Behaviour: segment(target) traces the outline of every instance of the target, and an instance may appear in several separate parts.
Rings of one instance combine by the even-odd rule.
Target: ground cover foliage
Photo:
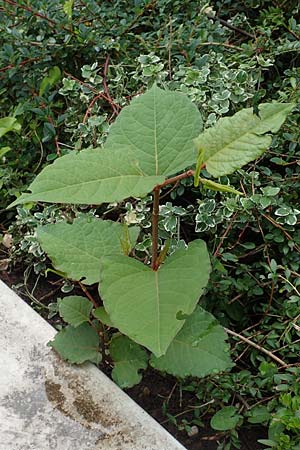
[[[143,92],[155,82],[162,88],[179,91],[187,95],[199,109],[206,130],[224,116],[230,116],[245,107],[257,109],[259,103],[272,101],[299,103],[299,64],[300,32],[298,2],[248,1],[242,2],[179,2],[158,0],[127,2],[60,2],[36,2],[29,7],[26,2],[4,1],[1,7],[1,121],[1,175],[2,269],[21,261],[38,274],[51,267],[35,233],[38,225],[79,221],[88,215],[92,222],[95,215],[105,219],[121,220],[142,229],[134,250],[141,260],[149,260],[151,252],[151,196],[99,206],[27,204],[14,210],[4,210],[49,162],[87,147],[97,147],[105,142],[110,127],[123,107],[137,94]],[[195,187],[192,179],[187,178],[162,192],[159,226],[159,244],[170,238],[170,253],[195,239],[206,240],[211,256],[212,270],[209,283],[200,305],[215,316],[227,330],[231,339],[231,356],[236,365],[231,371],[212,375],[202,379],[177,379],[178,389],[194,393],[193,414],[167,418],[189,432],[191,426],[201,427],[206,417],[212,417],[211,426],[220,433],[218,449],[238,447],[238,431],[241,426],[261,423],[269,428],[269,437],[262,442],[263,447],[281,450],[299,449],[300,431],[299,406],[299,245],[299,113],[297,105],[275,137],[265,155],[232,175],[220,176],[219,183],[228,184],[247,195],[239,196]],[[139,380],[144,366],[144,354],[131,363]],[[110,348],[116,362],[120,355],[118,338],[114,337]],[[75,283],[63,279],[62,291],[72,293]],[[121,360],[114,373],[117,380],[124,369]],[[57,306],[52,303],[48,314],[55,314]],[[201,176],[209,180],[209,174],[203,169]],[[66,302],[61,314],[66,315]]]

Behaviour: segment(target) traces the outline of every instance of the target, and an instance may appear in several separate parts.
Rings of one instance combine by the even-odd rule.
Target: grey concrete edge
[[[75,366],[63,362],[47,345],[57,332],[14,292],[0,280],[0,359],[2,368],[0,372],[0,450],[184,450],[186,449],[95,366],[91,364]]]

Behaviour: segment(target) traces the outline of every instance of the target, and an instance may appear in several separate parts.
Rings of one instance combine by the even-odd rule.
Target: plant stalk
[[[98,334],[100,339],[101,347],[102,359],[104,363],[107,363],[106,346],[107,338],[105,325],[99,320],[98,319],[101,329],[101,331],[96,330]],[[79,281],[78,283],[82,290],[86,295],[89,300],[90,300],[94,307],[94,308],[98,308],[99,305],[98,305],[96,301],[85,286]],[[93,324],[91,320],[90,323],[93,327]]]
[[[156,271],[159,267],[158,254],[158,229],[159,207],[159,196],[161,188],[177,182],[183,179],[193,176],[195,172],[194,170],[189,170],[174,177],[170,178],[166,180],[161,184],[154,187],[153,192],[154,197],[153,201],[152,218],[152,258],[151,265],[152,269]],[[203,163],[203,167],[205,166]]]

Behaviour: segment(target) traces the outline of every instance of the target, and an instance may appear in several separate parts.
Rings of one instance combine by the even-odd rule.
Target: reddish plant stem
[[[71,74],[65,71],[64,72],[65,75],[79,83],[80,85],[84,86],[90,90],[91,91],[95,93],[97,98],[94,98],[89,106],[87,111],[91,110],[90,109],[93,105],[96,100],[101,97],[102,98],[107,101],[111,106],[112,104],[112,99],[106,95],[101,92],[97,91],[96,89],[87,83],[84,82],[77,78]],[[120,108],[120,106],[113,103],[116,108]]]
[[[174,177],[170,178],[166,180],[161,184],[155,186],[153,190],[155,192],[157,189],[158,191],[162,188],[169,185],[177,182],[181,180],[189,177],[194,175],[195,171],[193,170],[189,170],[187,171]]]
[[[89,105],[87,110],[83,119],[83,124],[85,124],[88,118],[88,116],[89,116],[94,105],[99,98],[102,98],[102,94],[98,94],[98,95],[94,97]]]
[[[291,236],[285,229],[282,225],[278,223],[270,216],[266,214],[263,214],[261,215],[276,227],[280,229],[284,234],[287,238],[288,240],[293,241],[293,239]],[[294,246],[297,251],[300,252],[300,248],[296,243],[295,246]]]
[[[84,284],[79,281],[78,283],[81,289],[92,303],[95,308],[98,308],[98,305],[96,301],[85,286]]]
[[[60,146],[59,145],[57,135],[55,135],[54,139],[55,143],[56,151],[57,156],[61,156]],[[49,121],[53,126],[55,129],[54,124],[54,123],[51,117],[49,115],[48,118]]]
[[[2,0],[6,3],[14,6],[25,10],[31,13],[35,16],[45,20],[49,22],[52,26],[56,26],[57,25],[55,21],[44,15],[40,13],[35,11],[30,7],[28,7],[24,5],[19,4],[16,2],[12,0]]]
[[[220,241],[213,255],[214,257],[218,257],[219,255],[219,251],[222,246],[223,243],[225,239],[229,233],[232,228],[234,224],[235,219],[237,215],[237,213],[236,213],[232,216],[231,220],[228,225],[227,228],[224,233],[221,237]]]
[[[175,189],[176,189],[179,183],[179,181],[177,181],[170,189],[161,196],[160,195],[160,199],[162,199],[167,196]]]
[[[83,86],[87,87],[90,90],[96,94],[98,94],[100,95],[98,91],[93,87],[87,83],[84,82],[77,78],[71,74],[65,71],[64,70],[64,74],[68,77],[74,80]],[[103,97],[107,100],[104,95],[103,93]]]
[[[107,363],[106,350],[106,331],[105,326],[98,318],[101,329],[101,331],[96,330],[99,336],[101,344],[101,348],[102,358],[104,363]],[[84,284],[79,281],[78,283],[80,287],[87,297],[91,302],[93,304],[94,308],[98,308],[98,305],[96,301],[85,286]],[[94,325],[91,320],[90,323],[93,327]]]
[[[107,54],[104,66],[103,80],[103,84],[104,92],[113,110],[114,114],[114,115],[118,115],[118,105],[115,104],[111,96],[110,95],[107,83],[107,76],[109,64],[109,60],[110,58],[109,54]]]
[[[0,69],[0,72],[3,72],[8,70],[19,66],[23,66],[27,64],[41,59],[40,57],[35,57],[37,58],[31,58],[24,60],[19,63],[13,64],[11,64]]]
[[[155,188],[153,192],[154,196],[153,202],[152,219],[152,261],[151,266],[153,270],[157,270],[158,268],[157,264],[158,250],[158,229],[159,207],[159,199],[160,189]]]
[[[178,183],[181,180],[195,175],[195,171],[191,169],[179,175],[170,178],[166,180],[161,184],[155,186],[153,190],[154,200],[153,198],[152,221],[152,258],[151,265],[152,269],[156,271],[159,267],[158,258],[158,229],[159,207],[159,201],[160,197],[159,196],[161,188],[169,185],[174,183]],[[201,168],[205,167],[204,163]]]

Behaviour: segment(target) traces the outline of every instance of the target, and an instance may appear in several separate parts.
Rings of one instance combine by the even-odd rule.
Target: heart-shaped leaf
[[[266,150],[271,143],[271,136],[264,134],[270,132],[277,132],[286,118],[289,112],[293,109],[295,105],[290,103],[266,103],[259,106],[259,117],[253,113],[253,109],[249,108],[240,111],[231,117],[222,118],[212,127],[204,131],[195,141],[198,151],[204,151],[203,160],[209,173],[216,177],[233,173],[237,169],[258,157]]]
[[[110,355],[114,362],[114,367],[112,371],[112,379],[122,388],[129,388],[139,383],[142,377],[139,371],[147,368],[148,355],[146,351],[139,345],[123,335],[113,336],[109,349]]]
[[[159,89],[155,84],[151,89],[141,96],[134,98],[129,106],[124,108],[112,126],[105,147],[119,148],[130,147],[133,158],[137,160],[140,168],[147,175],[171,175],[195,163],[195,147],[192,140],[202,131],[202,120],[199,110],[185,95],[177,92]]]
[[[23,194],[9,206],[10,207],[31,201],[39,201],[61,203],[88,204],[100,204],[104,202],[116,202],[131,196],[141,197],[152,190],[154,186],[163,182],[165,176],[146,176],[139,167],[138,162],[132,154],[130,148],[123,148],[121,152],[117,149],[92,149],[84,150],[79,153],[74,152],[57,159],[54,163],[46,167],[35,179],[28,188],[32,194]]]
[[[92,284],[99,281],[100,257],[107,255],[123,255],[122,238],[128,233],[132,248],[134,246],[139,232],[138,227],[130,227],[127,231],[122,224],[106,220],[102,220],[90,217],[81,217],[74,220],[72,224],[62,222],[47,225],[37,228],[37,237],[43,249],[49,256],[55,268],[60,271],[65,273],[68,278],[75,280],[85,279],[82,281],[86,284]]]
[[[203,377],[209,374],[219,372],[227,369],[233,366],[229,356],[229,346],[225,343],[226,334],[223,328],[211,314],[197,306],[196,310],[188,317],[183,327],[179,332],[170,345],[165,355],[158,358],[152,356],[150,363],[155,368],[179,377],[184,378],[188,376]]]
[[[92,303],[88,299],[84,297],[78,296],[69,296],[59,301],[59,313],[63,320],[74,327],[78,326],[85,322],[89,321],[91,311],[93,307]]]
[[[99,337],[95,329],[85,322],[76,328],[69,326],[58,332],[55,337],[54,340],[49,342],[48,345],[55,349],[60,355],[64,359],[72,363],[80,364],[86,361],[100,362],[101,358],[99,351]]]
[[[115,326],[123,333],[149,349],[157,356],[163,355],[173,339],[184,324],[184,318],[192,313],[208,281],[210,270],[209,256],[204,242],[199,239],[189,244],[188,248],[179,250],[166,259],[164,264],[156,271],[136,260],[125,256],[105,257],[101,259],[100,284],[100,294],[104,302],[105,308]]]

